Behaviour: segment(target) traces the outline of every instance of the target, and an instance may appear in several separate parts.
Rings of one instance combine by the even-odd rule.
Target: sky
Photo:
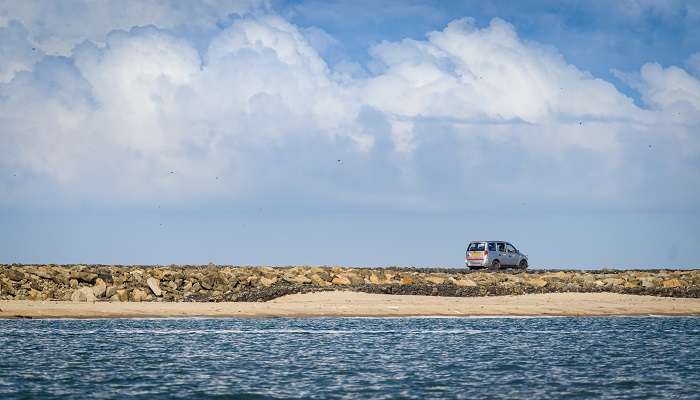
[[[700,266],[700,3],[695,1],[338,1],[180,1],[0,0],[0,263],[205,264],[252,265],[463,266],[465,245],[472,240],[507,240],[529,256],[531,268],[696,268]]]

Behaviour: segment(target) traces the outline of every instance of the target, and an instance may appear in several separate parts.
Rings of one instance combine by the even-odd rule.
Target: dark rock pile
[[[645,271],[641,270],[561,271],[470,271],[459,269],[305,267],[246,267],[210,266],[172,266],[42,265],[0,265],[0,300],[125,301],[168,301],[172,302],[193,301],[265,301],[288,294],[332,290],[348,290],[372,293],[447,296],[484,296],[563,292],[603,292],[678,297],[700,298],[700,270],[671,271],[667,270]]]

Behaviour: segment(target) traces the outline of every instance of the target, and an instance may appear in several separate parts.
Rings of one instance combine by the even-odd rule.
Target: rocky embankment
[[[641,271],[610,270],[590,271],[505,271],[501,272],[440,269],[311,267],[244,267],[210,266],[176,266],[36,265],[0,265],[0,300],[52,300],[75,301],[169,301],[173,302],[264,301],[288,294],[333,290],[347,290],[371,293],[446,296],[485,296],[564,292],[609,292],[644,295],[700,298],[700,270],[671,271],[667,270]]]

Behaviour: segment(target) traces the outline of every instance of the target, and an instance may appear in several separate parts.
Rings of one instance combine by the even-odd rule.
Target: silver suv
[[[468,245],[465,258],[465,265],[471,269],[489,268],[495,270],[508,267],[514,268],[527,269],[528,265],[528,260],[527,256],[519,251],[510,243],[503,241],[474,241]]]

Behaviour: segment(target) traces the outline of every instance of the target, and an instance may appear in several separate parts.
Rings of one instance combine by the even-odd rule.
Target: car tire
[[[500,269],[501,265],[499,261],[498,260],[494,260],[491,264],[491,265],[489,269],[496,271]]]
[[[526,270],[528,268],[528,264],[526,260],[521,260],[519,264],[519,268],[523,270]]]

